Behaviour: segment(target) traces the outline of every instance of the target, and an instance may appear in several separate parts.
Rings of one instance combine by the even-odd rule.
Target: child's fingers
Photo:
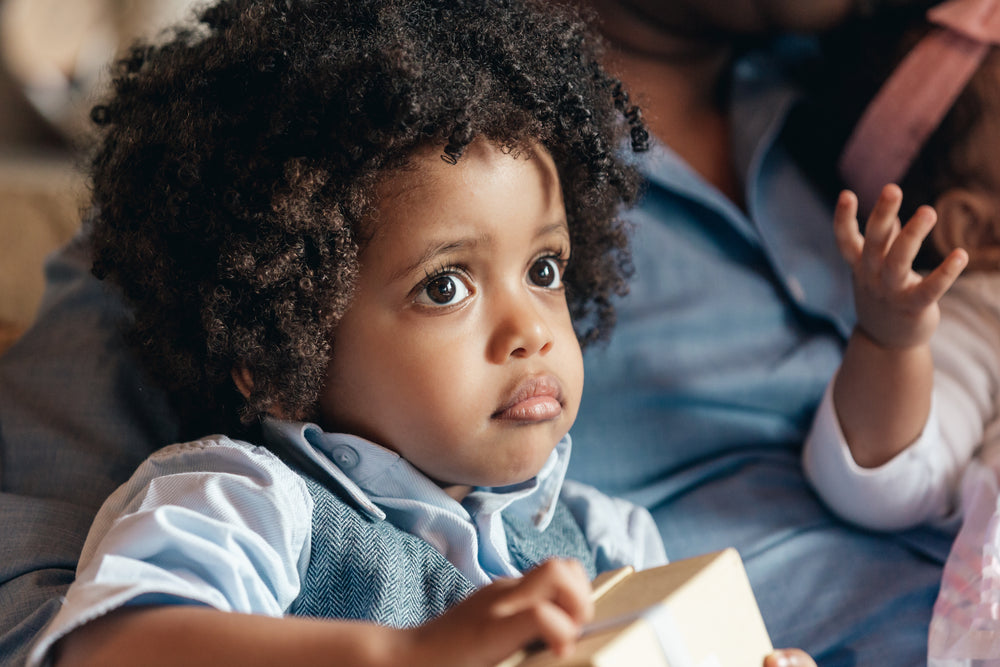
[[[883,280],[889,286],[900,286],[910,277],[913,264],[924,240],[936,223],[937,215],[933,208],[926,206],[921,206],[902,229],[891,246],[884,260],[886,269],[883,273]]]
[[[920,306],[925,306],[937,302],[949,289],[964,269],[968,263],[968,253],[963,249],[954,249],[945,260],[921,281],[914,291],[914,297]]]
[[[426,660],[407,660],[405,664],[442,665],[494,665],[519,650],[541,641],[561,654],[571,647],[579,636],[582,624],[574,620],[562,609],[548,600],[536,600],[510,614],[497,614],[494,602],[516,587],[509,585],[521,580],[499,580],[477,592],[445,614],[410,631],[413,656],[427,656]]]
[[[581,624],[567,614],[565,610],[558,606],[549,602],[541,601],[513,615],[501,619],[495,629],[503,633],[514,646],[525,646],[533,640],[540,640],[558,655],[563,656],[573,646],[580,634]]]
[[[496,582],[489,587],[497,591],[497,598],[491,606],[492,627],[491,632],[494,639],[506,646],[523,646],[532,640],[540,639],[556,653],[562,655],[573,646],[579,634],[581,625],[593,617],[593,603],[591,597],[591,587],[583,567],[577,561],[565,559],[550,559],[526,573],[522,578],[509,580],[498,586]]]
[[[416,654],[441,657],[441,650],[454,650],[456,655],[465,655],[462,664],[495,664],[518,649],[540,639],[561,654],[574,645],[583,624],[592,618],[593,610],[590,584],[582,566],[576,561],[552,559],[533,569],[520,578],[501,578],[482,588],[441,616],[414,630]],[[450,664],[446,661],[429,664]]]
[[[526,608],[533,606],[539,601],[550,601],[562,609],[573,619],[579,623],[585,622],[593,616],[593,602],[591,598],[591,587],[585,572],[579,562],[569,559],[550,559],[526,573],[495,607],[495,612],[502,616],[515,614]]]
[[[902,193],[898,186],[891,184],[884,187],[868,220],[865,230],[865,242],[861,258],[865,268],[874,274],[878,272],[890,246],[899,232],[900,224],[898,217],[899,208],[902,200]]]
[[[854,266],[861,256],[865,240],[859,229],[857,214],[858,201],[856,195],[852,192],[846,190],[841,192],[838,198],[834,214],[834,232],[839,251],[844,259],[849,265]]]

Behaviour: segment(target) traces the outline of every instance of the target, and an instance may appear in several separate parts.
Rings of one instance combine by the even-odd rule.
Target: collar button
[[[331,452],[331,459],[343,470],[350,470],[358,466],[360,461],[360,457],[358,453],[354,448],[343,444],[334,446]]]

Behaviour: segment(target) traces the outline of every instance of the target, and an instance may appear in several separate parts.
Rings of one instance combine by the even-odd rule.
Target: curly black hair
[[[129,335],[156,378],[172,393],[183,418],[204,428],[240,428],[278,407],[285,415],[310,418],[328,366],[331,334],[350,300],[364,238],[362,224],[377,204],[372,195],[381,175],[402,166],[418,148],[438,145],[446,162],[460,159],[464,148],[479,136],[511,151],[541,144],[554,158],[563,187],[574,256],[565,278],[571,313],[582,345],[606,337],[614,321],[613,297],[626,293],[629,264],[627,229],[618,214],[637,197],[639,177],[619,150],[627,138],[635,150],[645,150],[648,136],[639,112],[618,82],[600,66],[602,43],[575,10],[539,0],[224,0],[201,10],[194,25],[172,29],[164,43],[140,43],[116,63],[111,93],[91,114],[100,131],[92,165],[94,274],[119,286],[135,316]],[[248,400],[236,393],[230,376],[233,368],[249,369],[254,385]]]

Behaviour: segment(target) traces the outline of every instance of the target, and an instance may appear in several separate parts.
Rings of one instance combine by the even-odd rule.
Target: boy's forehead
[[[386,174],[377,187],[378,205],[418,200],[422,202],[428,190],[446,190],[454,188],[481,188],[495,183],[509,176],[510,171],[530,167],[531,173],[536,174],[542,189],[561,196],[561,187],[557,169],[549,153],[541,146],[533,146],[523,149],[506,149],[484,139],[475,139],[455,162],[444,159],[443,149],[438,146],[424,146],[414,152],[403,166]]]
[[[558,174],[552,159],[545,150],[513,155],[484,141],[475,141],[454,164],[441,160],[439,149],[426,149],[416,153],[405,168],[386,175],[376,190],[370,230],[373,236],[389,231],[385,227],[403,223],[408,227],[434,228],[443,233],[470,231],[464,226],[468,223],[524,218],[521,222],[537,225],[557,223],[566,226],[565,210]]]

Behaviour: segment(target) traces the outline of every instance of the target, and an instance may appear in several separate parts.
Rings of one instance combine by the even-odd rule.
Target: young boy
[[[599,571],[628,564],[641,568],[665,562],[662,545],[648,512],[563,480],[583,381],[580,343],[606,336],[614,315],[608,299],[624,290],[628,255],[618,208],[636,198],[636,175],[615,153],[626,134],[641,151],[646,131],[618,84],[601,69],[594,43],[572,13],[532,3],[230,1],[204,10],[199,28],[182,31],[163,46],[135,50],[120,66],[113,96],[93,114],[106,131],[94,164],[94,271],[120,287],[134,311],[133,339],[161,382],[186,398],[180,407],[214,435],[156,452],[105,504],[95,521],[64,605],[34,649],[31,664],[126,664],[313,663],[335,656],[339,664],[491,665],[536,639],[565,653],[591,612],[588,580]]]
[[[137,50],[121,64],[114,96],[93,115],[107,130],[94,164],[94,270],[120,287],[135,313],[133,338],[153,371],[180,399],[190,422],[228,433],[166,448],[153,456],[105,504],[90,534],[67,602],[34,649],[33,665],[52,655],[61,664],[313,663],[334,659],[340,664],[489,665],[538,638],[563,653],[590,614],[587,575],[626,563],[641,567],[664,562],[662,547],[647,512],[563,480],[582,384],[580,344],[606,336],[613,321],[612,296],[624,292],[628,265],[625,230],[615,215],[636,196],[636,175],[616,153],[625,138],[641,151],[647,138],[640,114],[599,65],[596,45],[573,15],[548,3],[378,2],[302,2],[230,0],[204,11],[201,24],[161,47]],[[769,664],[810,664],[800,651],[770,656]]]

